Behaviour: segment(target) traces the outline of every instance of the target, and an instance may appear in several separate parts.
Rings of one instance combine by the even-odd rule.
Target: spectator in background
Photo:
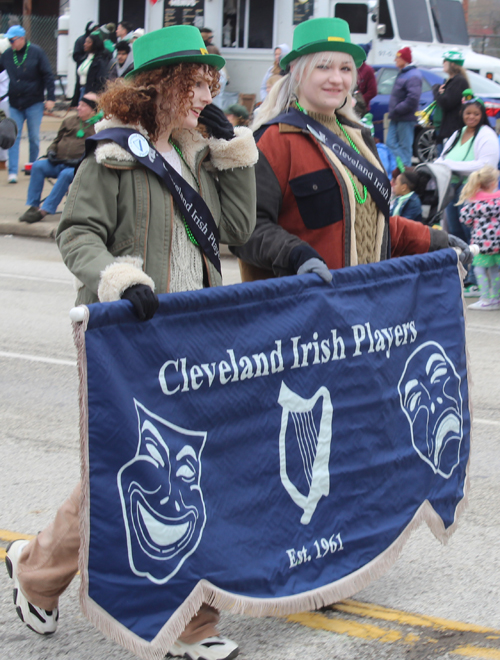
[[[47,157],[35,161],[32,166],[27,198],[27,203],[29,207],[19,220],[30,224],[42,220],[45,215],[55,214],[58,206],[66,193],[74,177],[75,169],[85,152],[85,139],[94,133],[94,124],[102,115],[97,116],[97,96],[93,93],[86,93],[78,104],[77,114],[68,116],[61,124],[56,138],[48,148]],[[40,207],[40,203],[45,180],[48,177],[57,179],[50,193]]]
[[[125,41],[130,42],[133,38],[133,27],[131,23],[127,21],[120,21],[116,28],[116,37],[118,41]]]
[[[38,46],[26,40],[25,29],[18,24],[9,28],[5,36],[9,40],[11,47],[0,56],[0,72],[7,71],[10,79],[8,93],[10,108],[10,115],[17,125],[18,131],[17,137],[13,147],[9,151],[8,182],[13,184],[17,183],[18,177],[19,155],[19,146],[24,122],[27,121],[29,144],[29,159],[32,163],[38,158],[39,150],[39,133],[44,110],[44,92],[48,92],[45,108],[49,112],[54,108],[55,98],[54,79],[48,59],[44,51]]]
[[[84,49],[84,45],[86,38],[98,27],[90,20],[86,25],[84,34],[79,37],[75,40],[72,57],[76,64],[77,69],[86,58],[87,54]],[[71,108],[76,108],[79,101],[79,94],[78,73],[76,72],[74,93],[70,105]]]
[[[133,33],[133,37],[130,43],[132,44],[132,43],[145,34],[145,30],[142,28],[137,28]]]
[[[105,50],[109,52],[111,55],[114,53],[115,45],[114,41],[115,25],[114,23],[109,23],[99,27],[95,29],[92,33],[100,37],[103,43]]]
[[[206,48],[209,53],[212,54],[220,55],[220,51],[219,51],[218,47],[213,44],[213,32],[209,27],[204,27],[199,29]]]
[[[90,92],[99,93],[103,88],[107,80],[111,57],[111,53],[104,49],[103,43],[100,37],[96,34],[92,33],[86,39],[84,43],[84,49],[87,54],[86,58],[77,69],[79,88],[78,94],[80,99],[85,93]]]
[[[115,80],[116,78],[123,77],[128,73],[133,70],[134,65],[132,49],[127,41],[119,41],[116,45],[116,58],[112,63],[109,70],[109,80]]]
[[[421,201],[417,193],[419,181],[418,173],[412,168],[405,168],[404,173],[397,169],[393,172],[393,181],[392,186],[393,194],[393,198],[391,202],[390,211],[391,216],[401,216],[405,218],[417,221],[422,223],[422,208]]]
[[[234,127],[241,126],[247,126],[249,118],[249,113],[247,109],[243,106],[239,104],[232,104],[225,112],[228,120]]]
[[[286,56],[290,51],[290,47],[285,43],[275,46],[274,53],[274,61],[272,66],[266,72],[262,80],[260,91],[260,100],[263,102],[269,92],[267,85],[270,78],[277,75],[282,76],[284,73],[280,66],[280,62],[281,58]]]
[[[6,117],[10,116],[8,99],[9,77],[7,71],[3,71],[0,75],[0,110]],[[0,149],[0,170],[3,170],[7,169],[7,165],[8,151],[5,149]],[[8,39],[3,36],[0,40],[0,56],[10,45]]]
[[[373,68],[365,62],[357,69],[357,90],[363,97],[366,107],[366,112],[370,112],[370,101],[378,94],[377,84]],[[361,46],[365,51],[367,56],[372,44],[361,44]]]
[[[415,113],[418,109],[422,88],[422,78],[420,73],[412,63],[412,55],[410,47],[404,47],[396,53],[395,63],[399,70],[389,101],[389,112],[390,124],[387,137],[387,144],[396,157],[400,157],[405,166],[411,166],[412,150],[416,120]]]
[[[224,94],[226,86],[229,84],[229,76],[225,65],[219,72],[219,94],[214,98],[213,103],[222,110],[225,104]],[[199,28],[203,41],[209,54],[221,55],[218,47],[213,44],[213,31],[207,27]]]
[[[461,111],[462,109],[462,95],[465,90],[470,87],[467,74],[463,67],[464,59],[463,55],[457,51],[450,51],[443,53],[443,70],[448,75],[448,79],[440,86],[437,85],[433,87],[434,98],[440,111],[439,126],[436,131],[438,145],[442,145],[454,132],[462,127]]]

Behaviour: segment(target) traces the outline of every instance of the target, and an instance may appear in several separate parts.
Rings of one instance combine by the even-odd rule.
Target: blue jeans
[[[39,139],[40,127],[43,115],[44,107],[44,103],[40,102],[21,110],[15,108],[11,106],[10,111],[10,117],[17,123],[18,133],[16,141],[11,149],[9,149],[9,165],[8,170],[9,174],[17,175],[19,166],[19,150],[22,130],[25,120],[27,124],[29,143],[29,162],[33,163],[38,158],[39,150]]]
[[[397,121],[391,120],[388,131],[386,143],[393,153],[395,157],[400,157],[406,167],[410,167],[412,158],[415,122],[411,121]]]
[[[49,214],[56,213],[57,208],[67,191],[74,177],[75,171],[74,167],[67,167],[63,164],[53,165],[46,158],[33,162],[31,173],[27,199],[27,206],[40,207],[40,202],[45,179],[48,177],[57,179],[50,193],[43,203],[42,209]]]
[[[452,184],[454,187],[454,195],[452,200],[446,208],[446,213],[447,229],[448,233],[458,237],[469,245],[470,245],[471,231],[468,226],[460,222],[460,211],[463,205],[457,206],[456,205],[459,199],[463,184],[459,183],[460,184]],[[473,268],[469,265],[467,274],[464,285],[468,285],[471,284],[476,285],[476,279]]]

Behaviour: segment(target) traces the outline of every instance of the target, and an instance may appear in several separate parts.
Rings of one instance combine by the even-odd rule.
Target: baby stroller
[[[422,207],[422,222],[426,225],[440,224],[446,206],[452,201],[454,193],[453,187],[451,183],[452,171],[446,166],[442,164],[428,163],[422,163],[417,166],[415,170],[419,177],[418,187],[416,191],[421,201]]]

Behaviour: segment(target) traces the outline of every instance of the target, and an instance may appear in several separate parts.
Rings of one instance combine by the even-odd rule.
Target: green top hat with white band
[[[366,58],[366,54],[363,48],[351,42],[351,37],[348,23],[344,19],[334,18],[318,18],[305,21],[296,26],[293,37],[293,47],[290,53],[280,60],[280,64],[283,69],[292,61],[304,55],[326,51],[335,51],[348,53],[353,57],[356,68],[360,67]]]
[[[446,61],[452,62],[459,66],[463,66],[464,62],[464,58],[463,54],[458,51],[450,50],[443,53],[443,60]]]
[[[219,70],[225,65],[225,60],[221,56],[208,53],[200,32],[197,27],[186,25],[178,25],[164,28],[145,34],[133,43],[134,69],[125,76],[128,78],[142,72],[165,66],[173,65],[184,62],[198,63],[212,66]]]

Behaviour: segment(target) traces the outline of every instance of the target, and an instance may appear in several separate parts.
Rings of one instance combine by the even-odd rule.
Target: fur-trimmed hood
[[[235,132],[235,138],[229,141],[215,138],[206,138],[198,131],[194,129],[179,129],[173,131],[172,138],[181,149],[183,158],[189,167],[194,170],[198,162],[209,152],[211,163],[216,170],[223,170],[254,165],[258,159],[258,151],[251,130],[245,127],[236,127]],[[98,144],[95,150],[95,158],[98,163],[113,167],[113,163],[134,164],[136,160],[133,155],[112,141],[106,141]],[[148,134],[141,125],[135,125],[125,124],[114,118],[102,120],[95,124],[95,133],[111,128],[132,128],[147,138]]]

